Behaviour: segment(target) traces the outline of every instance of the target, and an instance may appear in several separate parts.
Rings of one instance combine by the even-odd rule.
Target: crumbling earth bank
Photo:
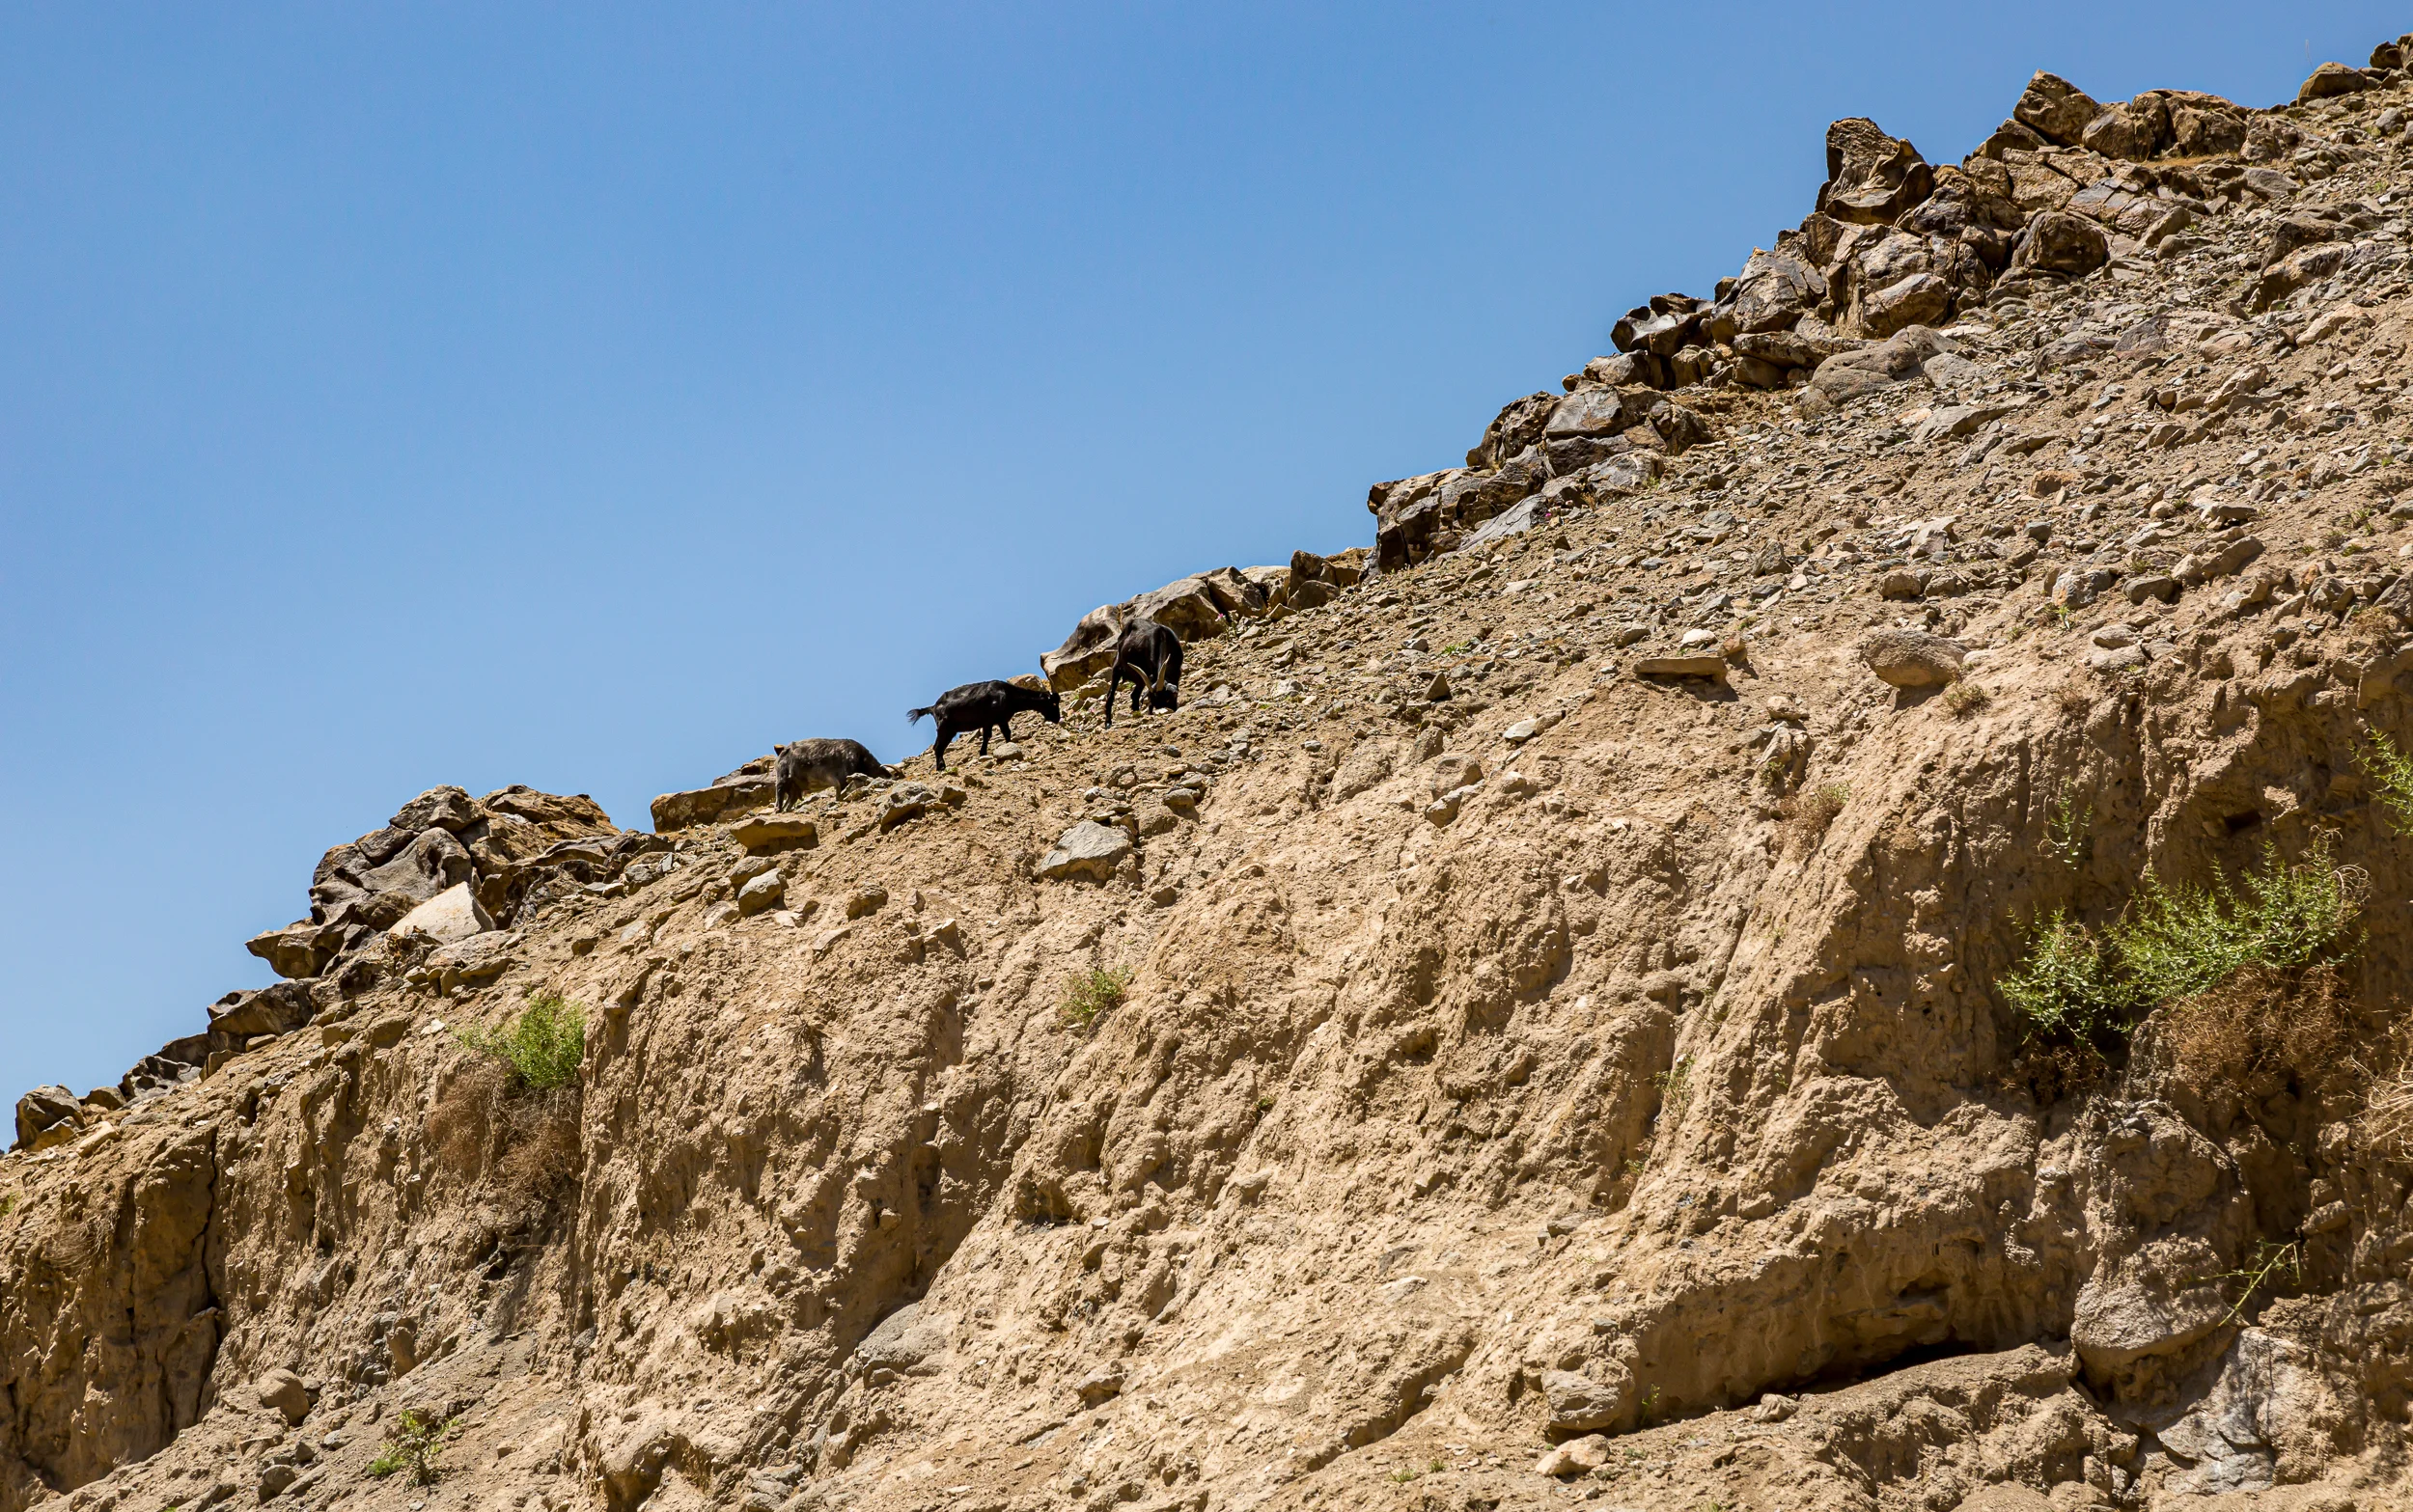
[[[622,831],[584,798],[436,788],[320,863],[304,919],[252,942],[286,980],[224,1001],[113,1088],[29,1093],[0,1174],[0,1504],[840,1508],[1709,1506],[1865,1508],[2398,1505],[2413,1354],[2407,1163],[2383,1097],[2402,1064],[2408,854],[2370,742],[2413,737],[2397,681],[2413,662],[2413,456],[2398,412],[2407,323],[2403,43],[2266,113],[2172,91],[2106,107],[2043,75],[1979,154],[1940,168],[1866,121],[1838,124],[1816,213],[1707,299],[1662,295],[1618,323],[1617,353],[1501,411],[1462,468],[1375,488],[1373,549],[1200,574],[1088,616],[1041,669],[1073,711],[948,773],[909,768],[772,814],[768,757],[654,805],[655,834]],[[2156,877],[2197,884],[2318,854],[2349,869],[2363,911],[2331,1004],[2348,1031],[2329,1060],[2192,1073],[2161,1010],[2106,1064],[2049,1053],[2000,991],[2054,911],[2100,927]],[[1098,728],[1098,646],[1143,613],[1191,641],[1183,709]],[[574,1089],[518,1091],[460,1035],[502,1028],[537,994],[583,1005],[588,1038]],[[417,1424],[443,1425],[433,1486],[371,1469]]]

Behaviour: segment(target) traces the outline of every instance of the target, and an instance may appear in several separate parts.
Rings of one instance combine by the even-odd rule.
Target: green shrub
[[[440,1420],[415,1410],[405,1410],[400,1415],[393,1437],[384,1442],[377,1456],[366,1467],[371,1476],[381,1479],[405,1471],[416,1485],[433,1485],[442,1473],[437,1460],[443,1448],[458,1434],[457,1419],[448,1418]]]
[[[1118,969],[1094,969],[1068,979],[1066,995],[1058,1006],[1064,1024],[1084,1031],[1093,1028],[1099,1016],[1117,1006],[1123,1002],[1132,977],[1130,970]]]
[[[2349,934],[2362,897],[2361,872],[2335,865],[2323,838],[2300,863],[2287,864],[2265,845],[2262,869],[2233,885],[2223,875],[2207,888],[2170,885],[2150,877],[2122,919],[2098,933],[2057,909],[2039,923],[2019,967],[1997,983],[2006,998],[2042,1035],[2080,1043],[2116,1041],[2155,1005],[2201,997],[2248,972],[2288,979],[2312,967],[2333,965],[2352,948]]]
[[[576,1084],[585,1050],[585,1015],[578,1005],[553,993],[532,998],[516,1018],[501,1031],[475,1029],[461,1031],[458,1037],[465,1047],[504,1063],[516,1086],[535,1091],[553,1091]]]
[[[2361,760],[2371,779],[2379,800],[2400,834],[2413,835],[2413,757],[2409,757],[2387,734],[2376,730],[2367,730]]]
[[[2125,973],[2136,982],[2147,1006],[2206,992],[2250,966],[2285,974],[2342,956],[2360,900],[2360,874],[2333,865],[2323,838],[2301,864],[2286,865],[2266,843],[2262,872],[2247,874],[2234,889],[2224,875],[2209,888],[2171,887],[2151,878],[2112,935]]]
[[[2123,1032],[2142,1005],[2133,984],[2122,974],[2114,942],[2091,931],[2057,907],[2039,929],[2019,969],[1999,982],[2005,996],[2039,1031],[2082,1043]]]

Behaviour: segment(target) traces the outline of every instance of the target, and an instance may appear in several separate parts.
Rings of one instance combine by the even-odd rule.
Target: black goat
[[[1105,706],[1105,725],[1111,729],[1119,686],[1127,669],[1132,681],[1131,712],[1138,714],[1144,690],[1151,708],[1170,712],[1178,707],[1183,651],[1179,638],[1171,629],[1144,618],[1125,625],[1118,638]]]
[[[944,756],[947,746],[956,735],[978,729],[981,733],[981,755],[987,755],[992,729],[1006,740],[1012,740],[1010,721],[1016,713],[1035,712],[1051,724],[1061,723],[1061,700],[1053,690],[1028,688],[1005,681],[989,680],[957,687],[940,696],[931,706],[908,710],[908,722],[917,722],[926,716],[935,716],[937,730],[932,754],[938,770],[945,771]]]
[[[775,811],[784,811],[818,788],[841,788],[850,775],[884,778],[895,776],[865,746],[853,740],[816,738],[776,747]]]

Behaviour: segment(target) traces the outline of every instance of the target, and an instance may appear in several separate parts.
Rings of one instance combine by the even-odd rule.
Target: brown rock
[[[1967,650],[1956,642],[1923,632],[1903,629],[1886,629],[1870,632],[1859,645],[1862,661],[1882,680],[1895,687],[1913,688],[1938,685],[1957,680]]]
[[[2378,82],[2363,71],[2338,62],[2325,62],[2317,67],[2300,87],[2297,97],[2300,103],[2380,88]]]
[[[1828,179],[1818,191],[1816,211],[1848,223],[1887,225],[1928,197],[1934,185],[1934,173],[1909,142],[1888,135],[1872,121],[1861,117],[1833,122],[1826,134]]]
[[[2051,73],[2040,71],[2035,73],[2013,109],[2012,119],[2051,142],[2067,146],[2079,145],[2087,127],[2104,112],[2098,103],[2072,85]]]
[[[2023,234],[2012,259],[2013,268],[2041,270],[2076,276],[2095,271],[2109,261],[2109,241],[2101,226],[2085,217],[2064,211],[2046,210],[2036,213]]]

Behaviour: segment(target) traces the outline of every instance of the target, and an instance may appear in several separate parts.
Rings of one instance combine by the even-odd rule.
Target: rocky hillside
[[[1616,323],[1616,352],[1501,410],[1458,469],[1375,485],[1368,549],[1201,574],[1089,615],[1040,664],[1068,715],[772,814],[766,757],[654,805],[652,833],[621,830],[585,798],[436,788],[319,864],[302,921],[252,942],[285,980],[229,998],[113,1088],[29,1093],[0,1169],[0,1506],[742,1509],[1632,1508],[2383,1507],[2400,1505],[2412,1402],[2413,977],[2413,452],[2406,439],[2410,39],[2267,111],[2174,90],[2106,106],[2043,74],[1976,155],[1941,168],[1866,120],[1837,123],[1814,212],[1704,297],[1661,294]],[[1100,718],[1101,647],[1144,613],[1191,642],[1179,712]]]

